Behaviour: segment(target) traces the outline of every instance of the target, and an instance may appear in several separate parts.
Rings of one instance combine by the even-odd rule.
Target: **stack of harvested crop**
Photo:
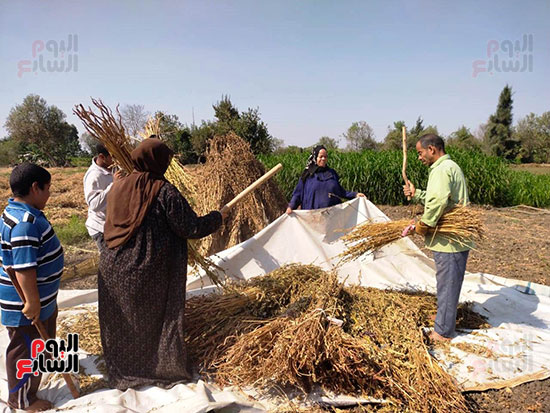
[[[194,172],[196,176],[196,185],[202,192],[196,199],[197,212],[203,214],[226,204],[266,172],[262,163],[256,159],[247,142],[233,133],[222,136],[217,136],[210,141],[209,148],[206,154],[206,163]],[[201,251],[206,255],[221,251],[239,243],[249,238],[258,232],[283,213],[286,207],[286,199],[274,181],[270,180],[254,191],[244,200],[232,209],[221,230],[202,241]]]
[[[348,248],[339,256],[343,257],[343,261],[349,261],[369,252],[373,252],[401,238],[404,228],[408,226],[412,221],[404,219],[402,220],[383,222],[367,222],[359,225],[354,230],[342,237]],[[462,245],[471,242],[480,242],[484,237],[484,225],[483,225],[480,212],[470,207],[461,205],[455,207],[442,215],[435,227],[428,230],[428,234],[434,235],[439,234],[444,236],[449,239]]]
[[[204,371],[222,385],[254,386],[262,388],[291,385],[307,392],[317,384],[334,392],[388,399],[398,408],[413,411],[466,411],[466,403],[456,383],[431,357],[424,342],[422,326],[434,325],[429,316],[436,313],[436,300],[433,295],[423,292],[384,291],[370,288],[357,287],[345,288],[336,281],[336,276],[313,266],[290,265],[279,269],[267,275],[227,289],[220,294],[189,299],[186,312],[190,327],[187,340],[192,356],[199,361]],[[466,306],[461,311],[461,320],[471,327],[483,327],[484,319]]]

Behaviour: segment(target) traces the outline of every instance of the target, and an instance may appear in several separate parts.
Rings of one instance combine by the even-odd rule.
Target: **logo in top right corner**
[[[508,73],[521,72],[533,72],[533,49],[534,39],[532,34],[524,34],[521,40],[505,40],[501,41],[493,40],[488,41],[486,51],[487,59],[483,60],[476,60],[472,62],[472,77],[476,78],[481,73],[486,72],[491,75],[502,72]]]

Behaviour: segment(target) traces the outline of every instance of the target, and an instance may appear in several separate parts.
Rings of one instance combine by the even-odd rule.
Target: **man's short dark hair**
[[[97,154],[102,154],[105,156],[109,156],[110,154],[104,145],[100,143],[99,142],[96,146],[96,150]]]
[[[47,170],[35,164],[26,162],[15,167],[12,171],[10,177],[10,185],[12,192],[15,197],[23,197],[29,194],[31,188],[34,182],[37,182],[40,189],[44,189],[45,185],[51,182],[51,175]]]
[[[434,146],[437,149],[441,151],[445,152],[445,144],[443,139],[437,135],[435,134],[427,134],[420,137],[419,140],[420,143],[423,148],[426,149],[430,146]]]

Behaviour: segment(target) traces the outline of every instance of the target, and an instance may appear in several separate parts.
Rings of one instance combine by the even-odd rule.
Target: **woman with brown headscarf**
[[[130,175],[115,182],[108,196],[104,235],[106,247],[101,254],[98,276],[99,314],[102,345],[107,368],[110,386],[122,390],[132,387],[147,385],[166,386],[192,378],[187,363],[187,354],[184,341],[185,320],[184,316],[187,269],[187,238],[201,238],[214,232],[221,226],[222,218],[220,212],[215,211],[198,218],[183,196],[163,178],[172,157],[172,151],[158,139],[145,139],[131,154],[135,170]]]

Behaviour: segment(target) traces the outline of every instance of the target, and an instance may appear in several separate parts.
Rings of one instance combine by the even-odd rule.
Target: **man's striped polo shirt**
[[[57,295],[64,264],[63,249],[52,227],[49,222],[41,211],[26,204],[9,199],[8,204],[0,219],[1,264],[0,275],[0,303],[2,325],[11,326],[31,325],[31,321],[22,314],[23,304],[4,268],[12,266],[14,270],[22,270],[35,268],[37,272],[37,285],[39,292],[41,307],[40,320],[46,320],[54,313],[57,303]]]

